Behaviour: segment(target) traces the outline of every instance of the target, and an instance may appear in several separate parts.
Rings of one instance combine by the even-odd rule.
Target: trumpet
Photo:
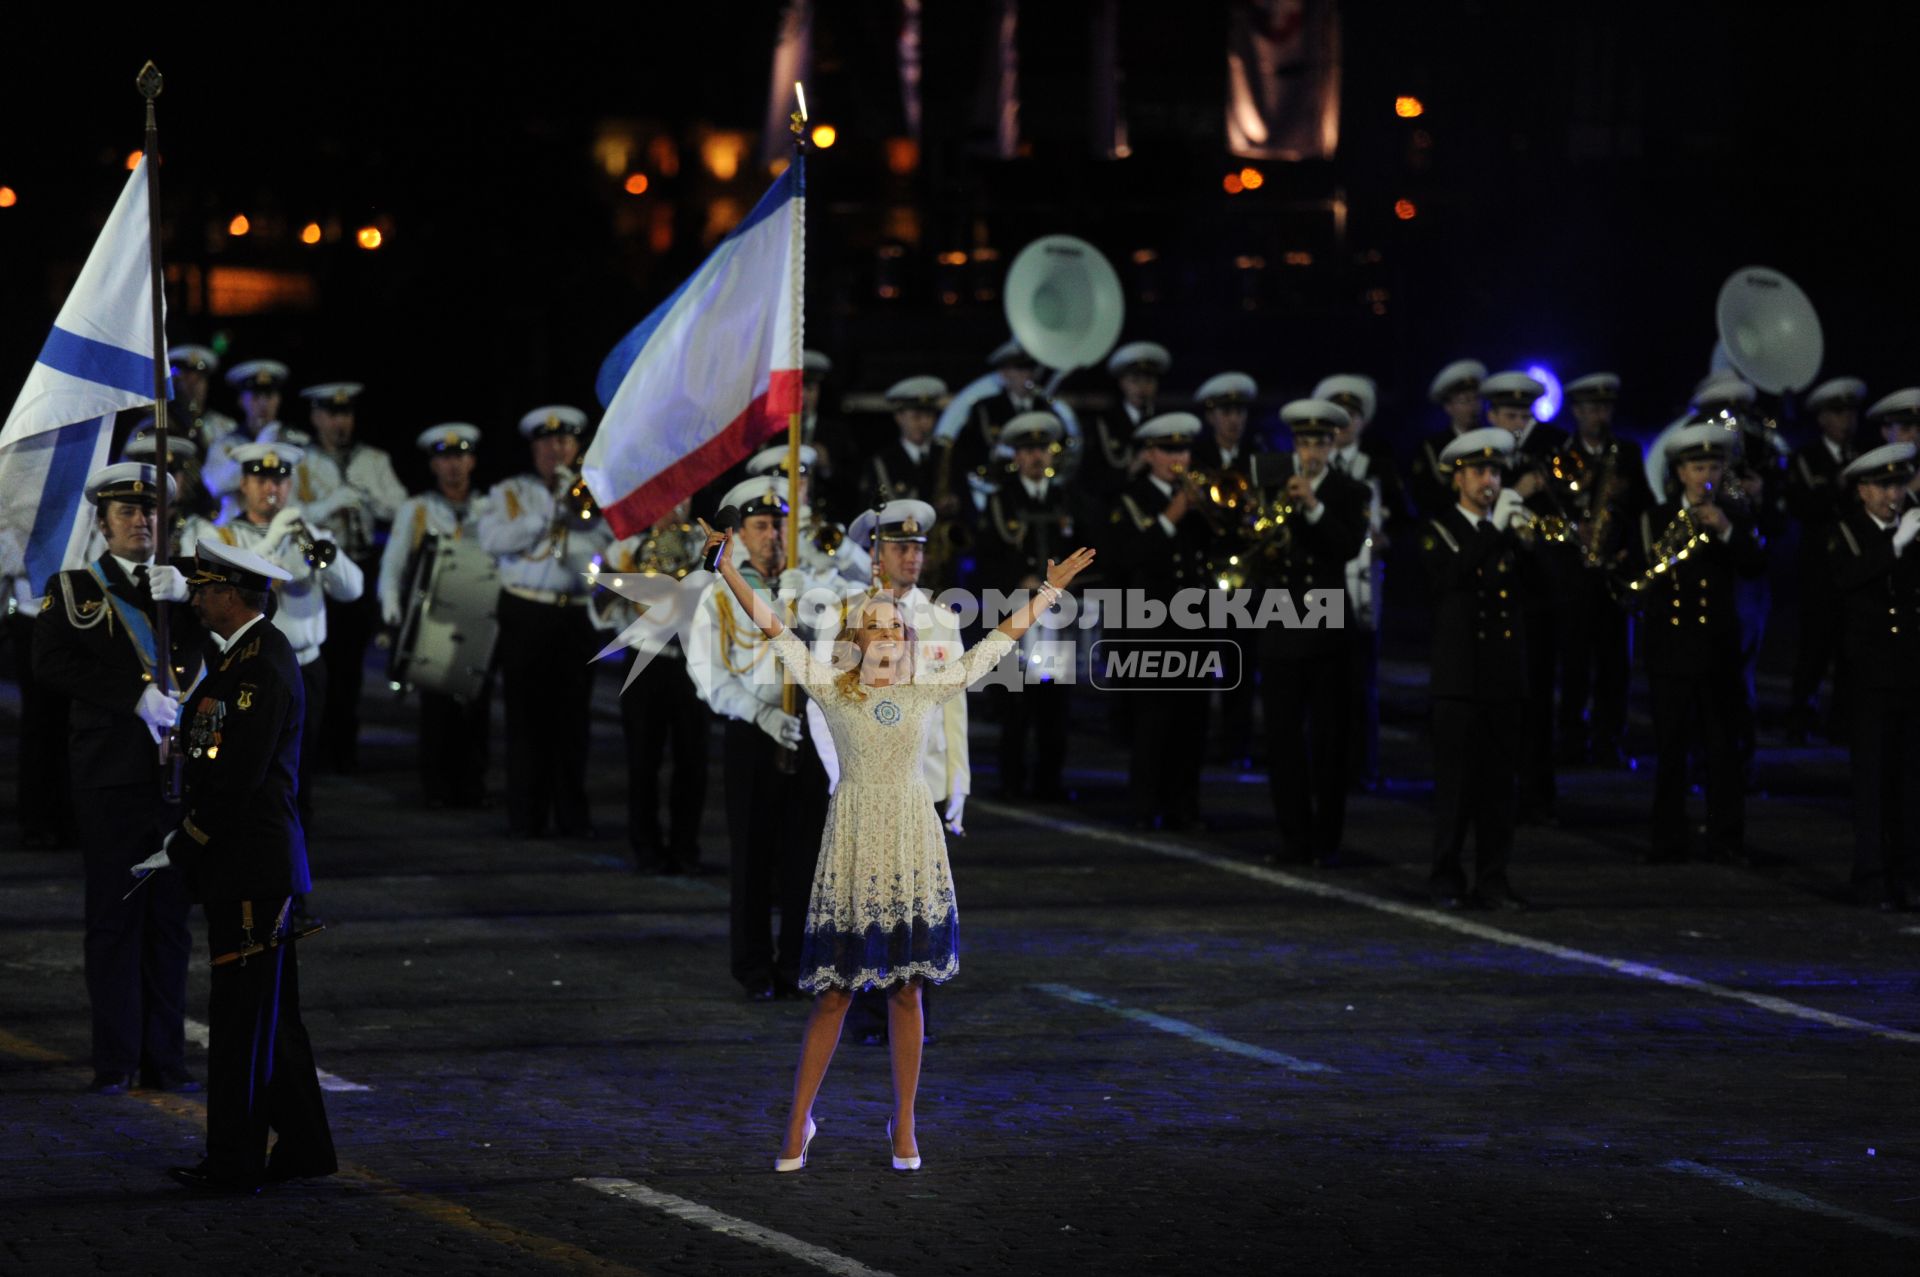
[[[1509,527],[1524,537],[1530,537],[1553,543],[1565,543],[1572,537],[1573,523],[1567,517],[1558,515],[1542,515],[1530,509],[1523,507],[1515,512]]]
[[[598,516],[598,507],[584,477],[577,477],[556,502],[556,526],[576,520],[583,522],[590,521]]]
[[[1224,535],[1233,527],[1244,522],[1256,503],[1251,498],[1251,484],[1247,476],[1237,471],[1176,466],[1175,473],[1177,480],[1186,486],[1195,503],[1215,535]]]
[[[305,521],[301,520],[294,525],[293,530],[297,547],[309,567],[316,572],[327,570],[338,557],[338,550],[334,541],[315,538]]]
[[[1628,590],[1633,594],[1643,593],[1655,584],[1678,563],[1686,559],[1700,540],[1702,533],[1688,508],[1682,507],[1675,518],[1653,543],[1651,550],[1652,564],[1638,578],[1628,582]]]

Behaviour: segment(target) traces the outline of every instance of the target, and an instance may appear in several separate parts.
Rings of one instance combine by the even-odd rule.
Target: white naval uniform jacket
[[[389,454],[383,450],[355,442],[339,457],[316,445],[309,448],[295,474],[294,499],[305,505],[325,500],[344,487],[351,487],[365,496],[362,533],[366,542],[353,548],[363,556],[374,544],[376,528],[390,525],[407,499],[407,492],[395,473]],[[331,522],[344,523],[344,515],[335,515]]]
[[[210,443],[201,471],[202,482],[214,498],[227,498],[238,492],[242,472],[241,464],[230,455],[234,449],[257,441],[270,442],[282,428],[277,421],[264,425],[258,436],[249,435],[241,425],[235,423],[234,427]]]
[[[638,553],[649,534],[642,533],[613,542],[601,554],[601,578],[633,575],[640,571]],[[640,616],[640,605],[610,590],[595,607],[597,627],[618,633],[624,630]],[[670,636],[663,640],[649,633],[641,633],[628,638],[625,646],[638,653],[680,661],[684,655],[681,645]],[[685,544],[680,549],[694,560],[696,567],[705,543],[705,537],[696,527],[685,534]]]
[[[481,499],[472,495],[463,506],[457,507],[435,489],[409,498],[400,504],[393,518],[392,530],[379,563],[377,591],[383,617],[403,610],[402,591],[408,564],[428,535],[447,539],[460,539],[468,533]]]
[[[936,802],[971,793],[971,781],[967,697],[961,694],[946,701],[939,714],[929,717],[922,763],[923,777]],[[901,602],[920,643],[915,656],[928,673],[942,668],[965,654],[960,631],[952,611],[936,602],[918,585]],[[838,787],[839,769],[823,712],[809,701],[807,711],[812,736],[816,739],[831,789]]]
[[[554,529],[557,498],[537,474],[525,473],[501,482],[489,491],[474,521],[475,536],[482,549],[496,557],[503,590],[535,601],[558,602],[561,597],[583,606],[589,597],[588,568],[612,539],[603,516],[587,520],[569,517],[556,536]]]
[[[306,563],[297,538],[290,534],[269,542],[266,525],[239,519],[215,523],[199,517],[189,520],[182,535],[181,557],[191,557],[201,540],[255,551],[292,574],[293,580],[273,585],[277,608],[272,619],[294,650],[297,661],[304,666],[317,659],[327,635],[326,598],[349,602],[360,598],[365,584],[362,570],[342,554],[324,571],[317,572]],[[309,533],[316,541],[333,539],[326,528],[309,526]]]

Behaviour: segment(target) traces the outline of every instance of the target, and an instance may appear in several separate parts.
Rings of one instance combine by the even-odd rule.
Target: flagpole
[[[788,509],[785,532],[785,561],[788,567],[798,567],[800,523],[799,485],[802,429],[802,410],[798,404],[790,414],[787,445]],[[790,366],[804,375],[802,323],[804,314],[803,226],[805,203],[803,185],[798,213],[791,221],[792,250],[789,255],[792,266],[789,284],[795,321],[791,326]],[[793,136],[793,164],[803,164],[806,148],[807,111],[803,85],[795,81],[797,108],[790,117],[790,129]],[[784,713],[798,713],[797,687],[790,679],[785,679],[782,691]],[[781,770],[790,772],[795,764],[791,751],[779,751]],[[797,600],[789,600],[789,622],[797,618]]]
[[[168,364],[164,314],[158,139],[155,101],[163,89],[163,76],[150,59],[137,76],[136,85],[145,101],[145,131],[143,157],[146,174],[153,353],[153,388],[155,409],[156,515],[154,565],[167,566],[171,558],[170,457],[167,391]],[[158,604],[153,612],[156,655],[154,674],[159,691],[171,696],[174,689],[168,606]],[[180,791],[180,759],[170,735],[160,746],[164,796],[176,800]]]

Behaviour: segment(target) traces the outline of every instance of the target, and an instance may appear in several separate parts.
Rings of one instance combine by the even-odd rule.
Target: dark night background
[[[1429,425],[1424,385],[1442,361],[1471,354],[1496,367],[1540,359],[1567,377],[1604,366],[1624,375],[1623,422],[1648,433],[1672,417],[1706,368],[1717,285],[1736,266],[1767,263],[1798,279],[1819,307],[1828,339],[1823,375],[1863,375],[1875,397],[1920,377],[1908,288],[1920,258],[1900,194],[1912,156],[1911,49],[1891,20],[1821,5],[1778,19],[1751,5],[1344,5],[1340,148],[1332,163],[1265,164],[1262,190],[1227,196],[1225,126],[1225,7],[1218,3],[1122,3],[1120,53],[1133,156],[1100,161],[1088,143],[1089,6],[1071,1],[1021,6],[1024,158],[990,159],[981,107],[990,6],[973,0],[928,4],[924,37],[926,132],[912,173],[889,172],[886,140],[904,133],[890,0],[821,4],[809,98],[840,139],[810,161],[808,343],[837,359],[833,399],[927,370],[963,385],[1005,331],[996,287],[1010,257],[1033,236],[1062,230],[1092,239],[1117,264],[1130,293],[1126,333],[1171,346],[1173,397],[1226,367],[1253,372],[1271,409],[1332,370],[1372,373],[1384,387],[1380,427],[1408,443]],[[622,17],[546,8],[501,21],[290,10],[252,16],[243,34],[223,15],[15,27],[0,93],[0,180],[20,196],[0,217],[0,373],[23,377],[142,140],[135,72],[151,56],[167,76],[161,120],[174,341],[228,338],[228,361],[266,354],[291,363],[296,386],[339,377],[368,382],[361,431],[414,464],[405,440],[434,421],[469,418],[491,431],[490,474],[519,468],[509,425],[535,403],[592,403],[592,375],[610,346],[672,288],[768,180],[758,158],[778,4],[635,5]],[[312,280],[308,302],[259,314],[212,315],[184,282],[221,266],[271,270]],[[723,183],[701,164],[708,130],[747,135],[738,176]],[[627,171],[649,175],[648,192],[630,196],[595,145],[610,135],[638,142]],[[1420,96],[1424,117],[1396,118],[1397,94]],[[378,252],[354,245],[361,225],[385,228]],[[1350,210],[1342,241],[1326,209],[1337,194]],[[1098,395],[1105,378],[1082,375],[1069,389]],[[327,229],[318,246],[297,241],[310,220]],[[254,228],[242,239],[225,229],[242,212]]]

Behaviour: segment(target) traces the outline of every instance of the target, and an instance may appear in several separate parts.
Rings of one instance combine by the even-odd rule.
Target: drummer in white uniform
[[[471,539],[479,502],[472,484],[481,432],[477,426],[462,422],[448,422],[425,429],[415,443],[427,456],[435,487],[405,500],[398,507],[379,563],[378,592],[382,622],[391,629],[401,625],[417,558],[430,538],[438,541]],[[430,807],[477,807],[487,805],[486,789],[491,693],[491,679],[484,683],[479,694],[464,703],[447,694],[420,689],[419,761],[426,800]]]
[[[228,452],[240,475],[235,516],[214,522],[195,517],[182,532],[180,554],[191,557],[202,540],[251,550],[291,573],[292,580],[275,586],[272,622],[287,638],[300,665],[309,711],[303,725],[298,799],[304,825],[312,831],[311,761],[321,719],[313,709],[324,703],[328,672],[320,649],[327,636],[327,599],[352,600],[361,597],[365,582],[360,568],[338,552],[328,528],[308,523],[304,509],[291,501],[292,471],[304,455],[295,445],[278,443],[240,443]]]
[[[475,527],[479,544],[498,561],[501,585],[497,655],[506,710],[509,831],[515,837],[545,836],[551,818],[563,837],[595,838],[585,788],[594,656],[601,644],[588,613],[590,566],[612,539],[605,522],[579,482],[578,465],[588,427],[587,414],[571,405],[551,405],[531,410],[518,424],[531,452],[532,469],[496,485],[487,495]]]

